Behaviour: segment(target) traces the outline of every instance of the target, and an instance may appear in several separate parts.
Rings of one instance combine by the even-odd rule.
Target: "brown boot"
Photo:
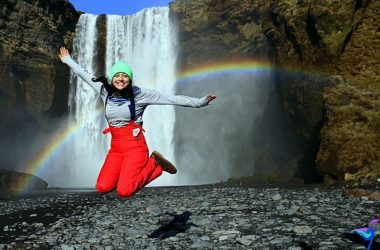
[[[177,171],[177,170],[172,163],[163,157],[159,152],[155,151],[153,151],[151,155],[153,157],[154,157],[156,165],[161,165],[163,171],[165,171],[171,174],[175,174]]]

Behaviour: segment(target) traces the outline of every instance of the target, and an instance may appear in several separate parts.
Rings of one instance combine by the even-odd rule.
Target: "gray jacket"
[[[104,103],[107,103],[105,112],[108,123],[112,126],[119,127],[128,124],[131,119],[131,115],[129,107],[130,102],[129,100],[115,94],[109,95],[100,82],[93,82],[91,79],[95,77],[82,68],[69,56],[65,56],[62,60],[62,62],[66,63],[71,69],[74,72],[78,75],[94,89],[101,97]],[[151,90],[140,87],[134,86],[133,90],[135,98],[135,121],[140,124],[142,124],[142,118],[144,111],[147,106],[152,104],[161,105],[176,105],[186,107],[192,107],[197,108],[207,106],[207,96],[200,98],[194,98],[186,96],[176,95],[170,95],[159,92],[155,90]],[[106,101],[107,96],[108,98],[107,102]]]

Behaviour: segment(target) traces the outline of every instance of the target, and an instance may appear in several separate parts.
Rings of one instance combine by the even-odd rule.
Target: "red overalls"
[[[102,132],[105,133],[111,132],[112,137],[111,146],[97,180],[96,187],[99,192],[109,192],[116,188],[119,196],[124,197],[130,197],[149,183],[162,174],[162,169],[160,165],[155,165],[155,159],[152,157],[148,157],[149,152],[143,132],[143,128],[139,125],[131,121],[131,123],[120,128],[111,126]]]

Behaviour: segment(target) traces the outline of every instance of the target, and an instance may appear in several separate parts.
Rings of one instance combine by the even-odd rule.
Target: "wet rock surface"
[[[44,180],[36,176],[26,173],[16,172],[16,171],[0,169],[0,191],[3,190],[14,190],[23,187],[30,189],[45,189],[48,187],[48,183]]]
[[[0,249],[365,249],[365,242],[351,233],[353,229],[361,227],[372,218],[380,218],[380,202],[366,197],[345,196],[342,188],[329,188],[323,187],[311,188],[231,187],[216,185],[204,185],[200,186],[162,187],[145,188],[129,199],[121,199],[114,193],[102,195],[92,191],[79,193],[62,191],[28,198],[6,200],[0,201],[0,218],[1,228]],[[378,248],[379,236],[376,235],[374,246]]]

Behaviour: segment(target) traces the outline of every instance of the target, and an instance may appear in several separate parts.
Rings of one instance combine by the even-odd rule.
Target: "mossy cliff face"
[[[319,0],[292,1],[288,0],[265,1],[261,0],[195,0],[191,1],[177,0],[170,6],[179,24],[181,50],[181,66],[186,67],[202,62],[228,58],[269,58],[273,65],[278,69],[275,73],[276,96],[285,115],[284,125],[299,143],[290,161],[299,158],[300,169],[299,174],[304,175],[314,169],[319,173],[340,180],[374,179],[380,175],[380,144],[379,67],[380,38],[378,34],[380,19],[380,1],[350,0],[335,1]]]
[[[56,0],[49,1],[45,0],[34,1],[28,0],[2,0],[0,6],[0,94],[1,98],[0,113],[2,120],[1,125],[8,127],[12,124],[21,123],[21,127],[33,119],[38,125],[43,125],[45,118],[61,115],[67,111],[68,85],[70,75],[68,69],[59,60],[58,56],[59,47],[63,45],[71,47],[73,38],[75,34],[75,26],[79,15],[68,1]],[[8,126],[3,124],[7,122]]]
[[[354,181],[379,178],[380,174],[380,37],[379,33],[380,25],[380,1],[362,1],[365,8],[359,9],[354,17],[355,27],[352,32],[343,52],[334,64],[333,71],[342,76],[342,84],[326,90],[323,95],[326,112],[326,121],[321,131],[321,144],[317,159],[317,165],[321,171],[331,173],[341,179]]]
[[[170,4],[170,7],[180,28],[180,38],[181,62],[183,67],[189,66],[201,62],[214,61],[219,59],[250,58],[254,57],[259,58],[266,57],[268,48],[265,36],[261,30],[258,3],[250,0],[231,0],[227,1],[197,0],[188,1],[184,0],[177,0]]]
[[[38,177],[34,176],[30,174],[17,172],[12,170],[6,170],[0,169],[0,191],[5,191],[10,192],[15,191],[15,192],[19,191],[23,191],[19,189],[25,188],[28,190],[40,190],[45,189],[48,187],[48,183],[42,179]]]

